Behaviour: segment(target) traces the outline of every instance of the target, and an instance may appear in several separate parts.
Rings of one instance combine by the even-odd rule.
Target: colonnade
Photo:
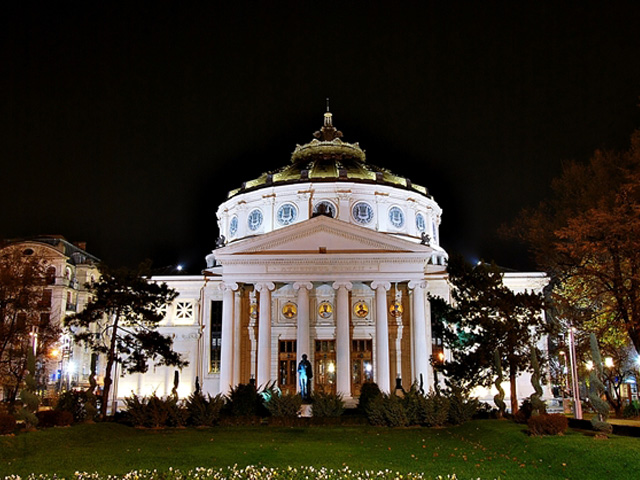
[[[425,295],[426,281],[409,281],[408,285],[412,298],[411,331],[412,381],[422,381],[427,389],[432,381],[430,359],[432,352],[431,318],[429,306]],[[223,282],[221,286],[223,294],[220,371],[220,392],[225,393],[240,381],[240,328],[234,325],[240,305],[238,292],[240,284],[233,282]],[[350,329],[351,309],[349,294],[354,284],[349,281],[337,281],[331,284],[336,293],[334,312],[336,357],[336,391],[346,398],[351,398],[351,346]],[[374,378],[382,392],[391,392],[388,311],[387,293],[391,287],[390,281],[372,281],[370,285],[375,294],[375,348]],[[259,306],[256,381],[257,385],[265,385],[273,381],[271,369],[272,294],[276,283],[268,281],[253,283],[254,290],[259,294]],[[310,293],[314,287],[312,281],[299,281],[292,284],[297,294],[297,361],[301,360],[302,354],[311,352],[310,331],[311,312],[310,307]]]

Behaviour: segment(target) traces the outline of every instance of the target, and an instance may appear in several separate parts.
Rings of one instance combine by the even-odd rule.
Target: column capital
[[[271,291],[275,289],[275,284],[272,282],[258,282],[260,283],[255,283],[254,286],[255,290],[259,292],[266,291]]]
[[[313,289],[313,285],[311,282],[307,281],[302,281],[304,282],[295,282],[293,285],[294,290],[298,290],[302,288],[307,290],[311,290]]]
[[[336,290],[341,290],[339,289],[344,288],[349,291],[353,288],[353,286],[352,282],[348,281],[337,281],[332,284],[332,288]]]
[[[387,281],[375,281],[371,283],[371,288],[375,290],[377,290],[380,288],[385,289],[383,290],[388,291],[391,287],[391,283]]]
[[[238,290],[239,286],[238,283],[234,282],[223,282],[219,284],[219,289],[224,292],[229,290],[234,291]]]
[[[427,286],[427,282],[428,281],[424,280],[415,281],[417,280],[412,280],[408,282],[408,285],[409,289],[414,290],[420,288],[421,288],[425,289]]]

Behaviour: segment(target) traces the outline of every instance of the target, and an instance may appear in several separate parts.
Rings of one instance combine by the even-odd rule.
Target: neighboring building
[[[408,389],[413,382],[422,383],[426,390],[434,385],[430,357],[446,355],[439,339],[432,338],[429,293],[450,299],[446,273],[447,252],[440,246],[439,228],[443,211],[425,188],[383,169],[368,164],[360,145],[341,141],[342,133],[333,128],[331,112],[324,115],[324,124],[314,140],[295,149],[289,165],[246,182],[232,192],[216,212],[221,235],[216,248],[207,258],[207,266],[202,276],[154,277],[179,291],[179,296],[169,309],[161,331],[173,336],[175,349],[187,358],[191,365],[180,373],[179,395],[184,397],[192,392],[197,378],[205,393],[224,393],[237,384],[255,381],[260,387],[274,382],[283,390],[297,390],[297,364],[305,353],[313,365],[313,389],[341,393],[347,401],[355,400],[364,381],[375,381],[383,391],[392,391],[398,386]],[[119,378],[116,396],[124,397],[134,393],[168,395],[173,387],[174,372],[169,368],[156,368],[145,374]],[[542,273],[506,273],[505,284],[515,290],[541,291],[547,281]],[[523,397],[533,392],[527,378],[522,378],[518,389]],[[491,398],[488,390],[480,396]]]
[[[45,265],[46,285],[43,289],[40,305],[42,309],[41,315],[48,317],[40,321],[60,325],[65,316],[83,309],[89,299],[89,293],[85,285],[98,278],[98,259],[86,251],[86,245],[82,243],[72,244],[60,236],[42,236],[27,239],[11,240],[1,250],[18,250],[22,255],[42,259]],[[39,359],[44,360],[42,381],[47,390],[57,390],[87,385],[90,371],[90,353],[82,346],[73,344],[68,334],[63,334],[58,343],[45,352],[40,352]]]

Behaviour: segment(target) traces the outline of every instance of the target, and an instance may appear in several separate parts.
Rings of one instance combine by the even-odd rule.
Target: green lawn
[[[112,423],[56,428],[21,435],[0,437],[0,478],[11,474],[48,473],[70,476],[76,471],[99,472],[103,474],[121,474],[132,470],[149,469],[167,470],[171,467],[182,470],[198,467],[219,467],[236,464],[242,466],[251,464],[278,467],[306,465],[339,469],[345,464],[355,470],[378,470],[386,468],[403,472],[422,472],[434,476],[456,473],[458,478],[579,479],[640,479],[640,439],[614,436],[607,440],[599,440],[582,432],[570,431],[562,437],[529,437],[524,432],[524,426],[505,421],[484,420],[471,422],[462,426],[444,429],[415,428],[397,429],[366,427],[324,427],[292,428],[260,426],[256,427],[219,427],[208,429],[140,430]]]

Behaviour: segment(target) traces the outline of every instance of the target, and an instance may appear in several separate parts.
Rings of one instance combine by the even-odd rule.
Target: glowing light
[[[365,371],[367,372],[371,372],[372,370],[372,364],[370,363],[366,363],[365,366]]]
[[[593,361],[590,360],[586,362],[585,365],[588,371],[589,369],[589,371],[593,370],[594,366]]]
[[[327,369],[329,373],[333,374],[335,371],[335,367],[334,363],[329,363]]]
[[[604,365],[608,368],[613,368],[614,364],[614,362],[612,358],[610,357],[606,357],[604,361]]]
[[[54,348],[50,350],[49,355],[52,358],[56,358],[60,356],[60,351],[58,348]]]
[[[181,271],[183,270],[183,266],[180,264],[179,263],[176,267],[177,271]]]
[[[438,354],[438,358],[440,362],[444,362],[445,358],[445,356],[443,352],[439,352]]]

